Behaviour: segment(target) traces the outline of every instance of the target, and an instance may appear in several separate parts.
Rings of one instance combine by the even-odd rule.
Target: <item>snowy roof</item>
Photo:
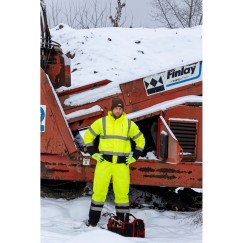
[[[159,28],[155,29],[141,28],[107,28],[85,29],[75,30],[64,24],[61,24],[50,30],[53,40],[60,43],[64,53],[71,57],[71,81],[72,83],[70,88],[62,87],[57,90],[58,92],[68,89],[96,82],[102,80],[107,79],[118,84],[155,74],[175,67],[185,65],[202,60],[202,26],[198,26],[193,28],[175,29]]]
[[[84,92],[70,95],[63,103],[70,106],[94,102],[105,97],[121,93],[120,84],[159,73],[163,72],[169,69],[197,62],[202,60],[202,26],[185,29],[174,29],[160,28],[156,29],[138,28],[103,28],[75,30],[64,24],[60,24],[51,30],[52,40],[58,42],[66,55],[71,58],[71,87],[60,87],[57,92],[71,89],[107,79],[111,82],[103,86],[85,91]],[[188,96],[175,101],[158,104],[152,109],[157,110],[162,110],[173,106],[186,100],[189,102],[197,102],[202,101],[202,98]],[[85,109],[74,112],[67,115],[65,119],[70,119],[82,115],[88,114],[101,109],[97,106],[89,109]],[[148,113],[151,108],[128,115],[132,118]]]

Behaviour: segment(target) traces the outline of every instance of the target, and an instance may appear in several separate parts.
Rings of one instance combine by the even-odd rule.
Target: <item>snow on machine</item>
[[[45,9],[43,6],[41,26],[42,33],[41,44],[41,58],[40,77],[41,93],[40,116],[41,148],[41,179],[93,182],[94,169],[96,162],[89,155],[78,148],[74,140],[74,132],[82,132],[98,118],[106,115],[110,107],[112,98],[117,97],[123,100],[127,117],[136,123],[145,136],[146,144],[142,155],[137,162],[130,166],[132,185],[141,185],[177,187],[202,188],[202,64],[201,60],[181,66],[177,66],[165,71],[119,84],[120,92],[100,98],[92,102],[85,101],[86,95],[94,95],[109,86],[112,81],[108,80],[103,80],[90,84],[68,89],[60,92],[55,91],[62,86],[71,87],[70,61],[63,52],[59,44],[51,40],[45,16]],[[81,104],[71,104],[70,97],[82,100]]]

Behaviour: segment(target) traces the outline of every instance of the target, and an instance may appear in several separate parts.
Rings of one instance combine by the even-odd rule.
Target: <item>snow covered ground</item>
[[[82,242],[89,243],[97,242],[104,243],[110,242],[129,243],[135,242],[158,243],[185,243],[202,243],[202,211],[188,212],[164,211],[152,209],[148,207],[137,209],[131,209],[131,213],[137,218],[143,219],[145,224],[145,238],[128,237],[124,237],[115,233],[106,230],[109,215],[105,213],[115,213],[115,206],[112,200],[108,197],[103,209],[101,218],[99,225],[106,229],[101,229],[99,226],[95,227],[87,227],[82,220],[88,219],[88,215],[91,198],[90,196],[84,196],[72,200],[45,198],[41,198],[41,243],[78,243]]]

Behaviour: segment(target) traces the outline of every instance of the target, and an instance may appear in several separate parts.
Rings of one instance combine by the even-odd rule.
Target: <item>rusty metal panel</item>
[[[182,163],[176,164],[164,163],[160,161],[138,160],[135,164],[130,166],[131,172],[131,182],[132,184],[160,186],[179,187],[189,187],[202,188],[202,163],[192,163],[194,162]]]
[[[121,85],[121,89],[123,94],[123,98],[128,109],[128,113],[134,112],[157,104],[165,101],[188,95],[198,95],[202,94],[202,81],[196,83],[166,91],[162,93],[156,93],[152,95],[147,95],[143,82],[143,79],[138,79],[122,84]]]
[[[56,154],[71,154],[77,150],[72,138],[72,136],[65,120],[59,106],[50,83],[47,78],[43,70],[41,68],[41,105],[46,105],[46,128],[44,132],[41,132],[41,153]]]
[[[52,155],[48,155],[42,154],[41,157],[41,178],[44,179],[64,180],[79,181],[93,181],[94,171],[95,166],[96,162],[92,159],[90,159],[91,163],[88,165],[84,166],[83,163],[83,157],[80,157],[72,158],[69,156]]]
[[[131,183],[133,185],[165,186],[174,187],[189,187],[202,188],[202,163],[191,163],[193,162],[175,164],[165,163],[158,160],[138,160],[135,164],[130,165]],[[77,160],[71,160],[69,156],[41,155],[41,178],[46,179],[54,179],[78,181],[93,181],[95,165],[97,163],[90,157],[90,165],[83,165],[83,158],[77,158]]]

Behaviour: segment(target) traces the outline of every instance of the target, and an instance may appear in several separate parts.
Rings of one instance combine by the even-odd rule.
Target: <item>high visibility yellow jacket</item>
[[[109,162],[117,162],[117,156],[123,158],[121,157],[126,157],[130,155],[131,151],[131,143],[130,138],[134,141],[136,145],[133,155],[134,159],[138,159],[144,148],[145,144],[145,139],[143,135],[140,131],[137,125],[132,121],[127,118],[124,111],[120,118],[116,119],[112,116],[112,112],[110,110],[107,116],[97,119],[86,131],[84,135],[84,141],[86,148],[87,146],[88,151],[91,155],[95,153],[94,148],[94,139],[100,134],[99,147],[99,153],[104,154],[102,155],[112,156],[113,160]],[[104,156],[105,160],[107,158]]]

